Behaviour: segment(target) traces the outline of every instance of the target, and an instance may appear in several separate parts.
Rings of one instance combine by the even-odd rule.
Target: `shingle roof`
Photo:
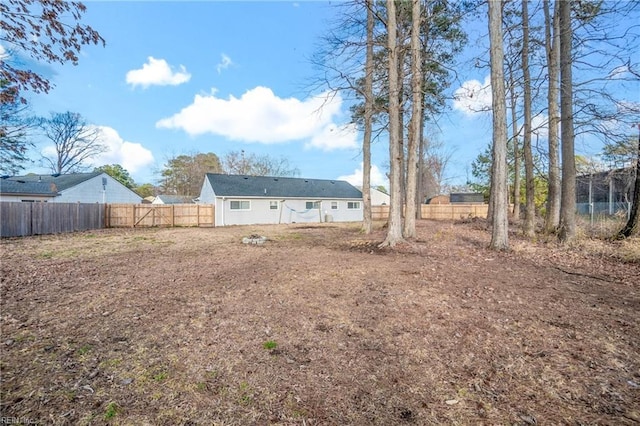
[[[56,186],[58,191],[62,191],[75,186],[85,181],[102,174],[104,172],[92,172],[90,173],[79,173],[55,175],[39,175],[31,174],[23,176],[17,176],[7,177],[8,180],[28,182],[35,182],[52,183]]]
[[[0,179],[0,193],[4,194],[25,195],[49,196],[53,197],[57,195],[57,192],[55,184],[44,182],[28,182],[21,180],[13,180],[5,178]]]
[[[362,198],[362,193],[346,181],[279,177],[214,174],[209,173],[205,175],[217,196],[234,197],[272,197],[295,198],[324,198],[347,199],[357,199]]]

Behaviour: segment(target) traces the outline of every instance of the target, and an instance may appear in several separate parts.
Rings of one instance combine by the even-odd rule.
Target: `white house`
[[[216,226],[251,224],[268,224],[318,222],[342,222],[359,221],[363,220],[362,201],[362,193],[346,181],[277,177],[213,174],[206,174],[199,199],[199,204],[215,204]]]
[[[372,206],[390,205],[390,195],[375,188],[371,187],[370,191],[371,203]],[[362,187],[358,186],[357,188],[361,190]]]
[[[172,195],[159,195],[154,198],[151,204],[194,204],[194,197],[190,196]]]
[[[133,191],[112,177],[103,172],[94,172],[90,173],[79,173],[59,175],[31,175],[7,177],[0,179],[0,201],[43,201],[65,203],[141,203],[141,197]]]
[[[58,194],[57,190],[54,185],[44,182],[27,182],[19,180],[12,180],[5,178],[0,178],[0,201],[17,202],[47,202],[52,201]]]

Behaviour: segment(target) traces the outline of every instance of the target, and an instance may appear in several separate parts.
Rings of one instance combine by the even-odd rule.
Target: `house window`
[[[331,204],[331,209],[333,210],[337,210],[338,208],[338,202],[336,201],[332,201]]]
[[[233,210],[250,210],[250,201],[246,200],[231,200],[230,203],[230,209]]]
[[[278,208],[278,201],[270,201],[270,210],[277,210]]]
[[[347,208],[350,209],[360,209],[360,202],[358,201],[347,202]]]
[[[307,210],[316,209],[320,209],[320,201],[307,201],[306,204],[306,208]]]

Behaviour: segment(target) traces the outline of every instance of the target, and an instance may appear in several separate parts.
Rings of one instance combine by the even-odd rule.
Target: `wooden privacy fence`
[[[7,237],[62,233],[105,228],[105,215],[104,204],[56,203],[30,202],[0,202],[0,236]]]
[[[486,218],[488,213],[488,204],[443,204],[437,205],[425,204],[421,206],[421,216],[423,219],[444,220],[457,220],[472,217]],[[389,213],[389,206],[372,206],[372,220],[387,220]]]
[[[215,226],[215,209],[213,205],[187,204],[171,204],[167,205],[157,204],[108,204],[106,207],[106,227],[157,227],[192,226],[194,227]]]

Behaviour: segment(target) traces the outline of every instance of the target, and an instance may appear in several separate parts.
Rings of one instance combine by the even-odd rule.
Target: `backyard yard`
[[[483,221],[451,222],[418,221],[419,239],[390,250],[376,248],[385,237],[380,223],[372,236],[359,232],[359,224],[334,224],[193,228],[111,229],[73,234],[7,239],[0,241],[1,315],[1,415],[4,423],[162,425],[284,425],[589,424],[640,424],[640,239],[612,242],[584,238],[567,248],[552,240],[529,243],[513,232],[510,253],[488,251],[489,236]],[[243,237],[267,236],[265,244],[242,244]]]

